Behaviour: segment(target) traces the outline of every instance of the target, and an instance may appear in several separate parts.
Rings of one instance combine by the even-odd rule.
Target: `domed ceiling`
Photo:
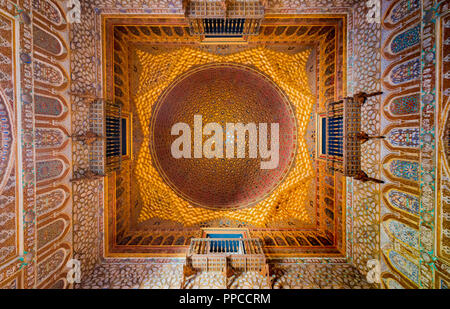
[[[134,48],[131,66],[134,67],[130,82],[133,98],[133,112],[136,116],[133,128],[133,139],[135,159],[132,167],[134,171],[132,205],[139,205],[136,216],[139,223],[156,217],[181,223],[187,227],[209,220],[224,218],[261,226],[274,220],[293,219],[308,223],[311,215],[305,204],[309,185],[314,174],[309,156],[305,135],[313,102],[307,79],[305,67],[310,51],[300,52],[292,55],[263,48],[255,48],[224,56],[185,47],[162,53],[144,45]],[[169,151],[171,144],[177,137],[170,135],[170,126],[177,122],[183,122],[192,127],[194,114],[202,114],[203,123],[250,122],[280,122],[280,159],[278,168],[264,171],[260,169],[261,159],[234,159],[217,163],[220,159],[173,159]],[[195,68],[207,65],[208,70],[195,71]]]
[[[218,210],[248,207],[257,203],[269,195],[287,175],[294,160],[297,142],[297,129],[295,117],[287,97],[281,89],[266,76],[250,67],[233,64],[210,64],[192,69],[176,79],[165,91],[157,102],[152,116],[150,133],[152,157],[153,162],[164,181],[180,196],[194,205]],[[173,157],[172,144],[185,139],[189,144],[174,145],[184,152],[182,157]],[[228,129],[232,125],[238,126],[238,123],[251,129],[240,134]],[[176,123],[187,124],[187,132],[170,132]],[[238,154],[238,140],[245,135],[245,153]],[[196,131],[200,133],[201,139],[194,145]],[[194,126],[194,116],[201,120],[200,126]],[[214,131],[205,132],[211,125],[215,127]],[[265,155],[265,150],[273,152],[271,156]],[[194,148],[200,146],[196,156]],[[271,125],[279,126],[279,136],[276,128]],[[208,155],[207,150],[212,150],[212,154]],[[273,166],[267,169],[270,162]]]

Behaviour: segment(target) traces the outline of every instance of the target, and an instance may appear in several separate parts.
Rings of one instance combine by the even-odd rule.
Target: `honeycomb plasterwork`
[[[211,62],[234,62],[252,65],[266,73],[282,86],[296,110],[299,127],[298,136],[303,136],[305,125],[303,121],[308,118],[308,108],[301,108],[296,104],[304,104],[306,98],[305,94],[293,91],[288,81],[292,80],[307,82],[303,71],[292,72],[292,77],[282,80],[280,73],[286,70],[276,70],[269,66],[256,60],[266,56],[272,63],[290,65],[296,62],[295,66],[303,67],[307,58],[307,54],[303,53],[291,59],[282,54],[262,49],[251,50],[244,52],[223,57],[208,54],[190,49],[186,49],[166,54],[157,55],[143,54],[138,49],[137,53],[145,70],[147,67],[160,72],[166,77],[147,90],[141,90],[145,94],[136,98],[136,104],[152,104],[159,95],[161,90],[172,81],[174,77],[180,74],[180,70],[186,70],[193,65]],[[158,210],[155,202],[151,203],[152,211],[147,210],[145,203],[142,212],[142,218],[147,218],[148,214],[157,214],[164,219],[171,219],[177,221],[181,219],[189,225],[223,216],[233,219],[260,225],[271,220],[266,216],[274,206],[267,206],[278,204],[276,196],[283,193],[283,188],[289,188],[292,183],[301,183],[297,175],[301,170],[307,169],[304,154],[306,146],[302,142],[298,148],[298,152],[295,167],[286,180],[269,198],[252,208],[232,212],[218,213],[192,207],[181,200],[169,191],[161,191],[164,186],[163,184],[154,184],[147,178],[144,182],[139,182],[144,192],[152,192],[145,188],[149,185],[158,189],[158,194],[168,197],[173,201],[170,205],[184,205],[176,208],[176,211]],[[144,171],[152,168],[146,164],[150,159],[149,154],[145,157],[148,148],[144,144],[137,159],[137,170]],[[150,115],[140,113],[150,111],[150,107],[137,109],[142,128],[149,127]],[[172,63],[172,57],[178,59],[177,66],[173,67],[166,73],[162,68],[167,67],[165,63]],[[295,213],[299,214],[301,209],[294,205],[291,210],[297,210],[285,215],[288,217]],[[143,174],[139,173],[137,176],[149,177],[157,172],[149,172]],[[144,76],[155,76],[151,71],[144,71]],[[189,59],[189,65],[179,59]],[[167,218],[166,212],[174,215]],[[145,63],[152,64],[152,66],[145,65]],[[280,211],[285,207],[280,206]],[[312,103],[307,103],[310,107]]]
[[[180,287],[181,282],[182,264],[152,264],[147,266],[135,264],[122,265],[118,264],[104,264],[96,267],[91,276],[77,287],[82,288],[94,288],[163,289],[176,289]],[[296,266],[289,265],[277,266],[274,283],[274,288],[279,289],[354,289],[369,288],[373,286],[368,283],[354,267],[346,264],[305,264]],[[225,278],[223,274],[218,272],[200,272],[186,282],[186,289],[200,289],[225,288]],[[229,281],[229,289],[268,289],[266,278],[255,272],[243,272]]]

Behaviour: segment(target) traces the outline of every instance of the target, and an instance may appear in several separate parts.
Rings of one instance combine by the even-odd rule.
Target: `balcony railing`
[[[192,240],[188,251],[187,258],[193,269],[204,271],[219,271],[223,272],[230,268],[243,271],[262,271],[266,266],[266,259],[259,239],[248,238],[242,239],[197,238]]]
[[[188,279],[200,271],[207,271],[222,272],[225,276],[224,288],[228,288],[230,282],[229,279],[235,274],[242,272],[253,271],[258,272],[266,278],[269,287],[272,283],[269,268],[266,258],[264,254],[261,241],[256,238],[193,238],[191,241],[186,258],[186,264],[183,269],[183,276],[181,288],[185,288],[185,285]]]
[[[187,17],[189,21],[191,35],[198,35],[208,37],[239,37],[249,35],[258,35],[261,22],[264,17],[264,6],[260,0],[192,0],[187,3]]]
[[[264,255],[261,243],[259,239],[255,239],[251,238],[248,239],[244,238],[240,239],[220,238],[196,238],[191,240],[191,243],[189,249],[188,256],[201,255],[247,255]]]

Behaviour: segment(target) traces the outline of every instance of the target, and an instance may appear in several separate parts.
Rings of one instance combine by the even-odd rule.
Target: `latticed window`
[[[203,25],[206,37],[211,37],[217,35],[221,35],[226,34],[230,36],[237,35],[242,35],[244,28],[245,18],[231,19],[224,19],[208,18],[204,18],[203,21]]]
[[[323,156],[338,157],[342,157],[343,155],[344,140],[343,133],[343,121],[344,119],[341,115],[336,117],[325,117],[321,118],[320,129],[321,127],[321,153]]]
[[[121,123],[120,118],[116,117],[107,117],[106,120],[107,144],[106,142],[106,157],[109,158],[121,155]]]

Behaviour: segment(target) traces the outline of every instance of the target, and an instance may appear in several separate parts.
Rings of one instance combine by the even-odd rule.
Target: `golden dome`
[[[156,104],[152,114],[150,132],[152,161],[164,181],[180,196],[194,205],[217,210],[243,208],[256,204],[270,194],[286,177],[294,160],[297,143],[297,129],[295,117],[287,96],[269,77],[248,66],[228,63],[214,63],[193,68],[180,76],[163,92]],[[188,139],[190,144],[181,146],[187,148],[186,157],[175,158],[171,152],[172,143],[179,137],[171,134],[171,129],[177,122],[189,125]],[[195,129],[194,116],[201,117],[202,124],[196,128],[206,130],[206,125],[211,123],[218,124],[222,129],[215,133],[218,138],[218,145],[211,141],[212,134],[203,133],[200,145],[205,153],[200,152],[201,158],[194,158],[194,133]],[[252,133],[245,131],[245,156],[238,158],[237,133],[227,129],[229,124],[254,124]],[[279,140],[278,164],[264,170],[262,162],[268,162],[271,158],[261,156],[265,149],[275,151],[273,147]],[[212,158],[205,158],[206,149],[209,145],[216,155]],[[272,124],[279,125],[279,139],[274,138]],[[253,153],[250,155],[250,134],[253,138]],[[261,124],[267,124],[267,132],[261,133]],[[263,137],[267,137],[267,144],[260,142]]]

